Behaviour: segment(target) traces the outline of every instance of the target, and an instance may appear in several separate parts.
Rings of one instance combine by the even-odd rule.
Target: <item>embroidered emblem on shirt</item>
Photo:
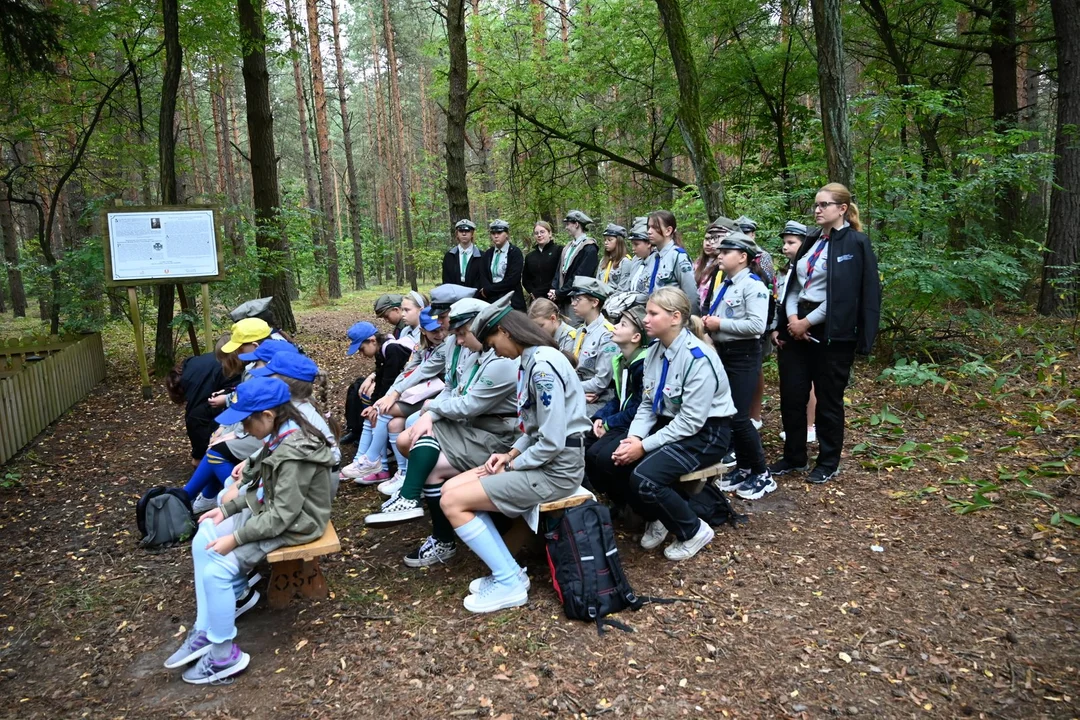
[[[545,391],[541,394],[540,398],[543,403],[545,407],[550,407],[552,397],[550,393]]]
[[[854,258],[854,254],[845,254],[837,257],[836,263],[841,263]]]

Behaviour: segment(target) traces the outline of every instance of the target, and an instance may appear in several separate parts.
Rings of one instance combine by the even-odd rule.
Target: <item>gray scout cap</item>
[[[472,321],[471,332],[480,342],[484,342],[486,338],[495,328],[502,319],[513,309],[510,303],[513,293],[511,292],[481,310]]]
[[[634,241],[649,240],[648,234],[647,217],[643,216],[635,217],[635,218],[629,234],[629,240]]]
[[[612,236],[626,238],[628,233],[624,227],[610,222],[605,228],[603,232],[603,236]]]
[[[383,294],[376,299],[374,305],[374,311],[376,316],[382,317],[389,309],[402,307],[403,296],[399,294]]]
[[[564,217],[564,222],[577,222],[584,228],[593,223],[594,221],[584,213],[578,210],[572,210]]]
[[[502,219],[495,219],[489,223],[489,232],[493,233],[498,232],[508,232],[510,228],[509,223]]]
[[[489,303],[476,298],[465,298],[454,303],[450,308],[450,312],[449,325],[451,330],[455,330],[472,321],[481,311],[489,306]]]
[[[273,297],[266,297],[247,301],[238,306],[229,313],[229,317],[234,323],[247,318],[256,318],[269,310]]]
[[[570,296],[574,297],[582,295],[588,295],[596,298],[603,302],[611,295],[612,289],[609,285],[591,276],[583,276],[579,275],[574,277]]]
[[[757,229],[757,223],[745,215],[743,215],[735,220],[735,223],[743,233],[755,232]]]
[[[433,313],[440,314],[449,311],[452,305],[459,300],[473,297],[476,291],[474,288],[453,284],[444,284],[433,289],[431,293],[431,301],[430,305]]]
[[[455,230],[466,231],[475,231],[476,226],[471,220],[467,219],[462,219],[455,223],[454,228]]]
[[[794,235],[804,237],[807,235],[808,230],[806,225],[802,223],[792,220],[788,220],[784,228],[779,234],[782,237],[786,235]]]
[[[711,231],[719,230],[729,232],[738,232],[740,229],[736,222],[724,216],[719,216],[709,224],[706,230],[707,235]]]
[[[761,253],[761,249],[752,238],[740,232],[733,232],[727,236],[720,242],[719,247],[721,251],[730,249],[742,251],[747,253],[751,259],[755,257]]]
[[[641,320],[643,323],[644,313],[644,307],[648,299],[648,295],[643,293],[638,293],[631,291],[621,291],[615,293],[608,297],[603,306],[603,314],[612,322],[617,322],[622,315],[633,308],[640,308],[641,312]]]

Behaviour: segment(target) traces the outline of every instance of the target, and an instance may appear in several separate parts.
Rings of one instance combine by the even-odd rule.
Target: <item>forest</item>
[[[256,294],[273,295],[283,327],[293,327],[291,300],[327,302],[367,285],[430,285],[457,219],[508,219],[514,242],[526,245],[535,219],[557,220],[572,207],[627,226],[634,216],[661,207],[675,211],[692,255],[699,250],[704,227],[715,215],[750,215],[770,238],[790,219],[807,220],[815,188],[832,179],[851,186],[880,259],[885,294],[882,342],[906,353],[935,352],[922,328],[999,304],[1030,308],[1047,315],[1075,316],[1079,227],[1080,23],[1075,2],[1020,0],[776,0],[630,1],[330,0],[112,2],[5,0],[0,4],[4,99],[0,113],[0,207],[6,272],[0,276],[0,312],[41,318],[52,332],[94,330],[126,313],[121,292],[103,286],[102,209],[114,205],[212,204],[222,210],[227,279],[211,288],[217,311]],[[147,317],[156,316],[155,366],[171,368],[181,332],[196,319],[195,289],[163,284],[141,295]]]

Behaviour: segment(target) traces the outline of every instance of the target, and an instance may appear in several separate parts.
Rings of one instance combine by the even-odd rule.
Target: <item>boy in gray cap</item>
[[[442,269],[442,284],[458,284],[477,289],[480,283],[480,263],[481,251],[475,246],[474,239],[476,226],[471,220],[463,219],[455,223],[454,230],[456,244],[444,255]]]

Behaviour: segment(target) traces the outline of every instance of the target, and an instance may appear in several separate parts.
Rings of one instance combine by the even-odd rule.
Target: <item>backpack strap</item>
[[[599,622],[599,599],[596,581],[596,570],[601,562],[606,562],[606,558],[601,561],[595,556],[598,549],[593,546],[587,530],[579,534],[574,531],[573,523],[568,521],[574,542],[578,549],[581,566],[582,590],[583,598],[589,618]],[[580,514],[579,521],[584,530],[585,520],[585,512],[591,510],[595,513],[594,509],[590,507]],[[569,514],[563,517],[569,518]]]
[[[642,604],[641,600],[633,591],[622,569],[621,563],[612,562],[609,558],[615,555],[618,551],[612,526],[603,522],[602,517],[596,506],[590,506],[589,510],[595,516],[601,532],[601,536],[605,547],[610,549],[606,551],[604,561],[614,582],[616,590],[633,610],[639,609]]]

